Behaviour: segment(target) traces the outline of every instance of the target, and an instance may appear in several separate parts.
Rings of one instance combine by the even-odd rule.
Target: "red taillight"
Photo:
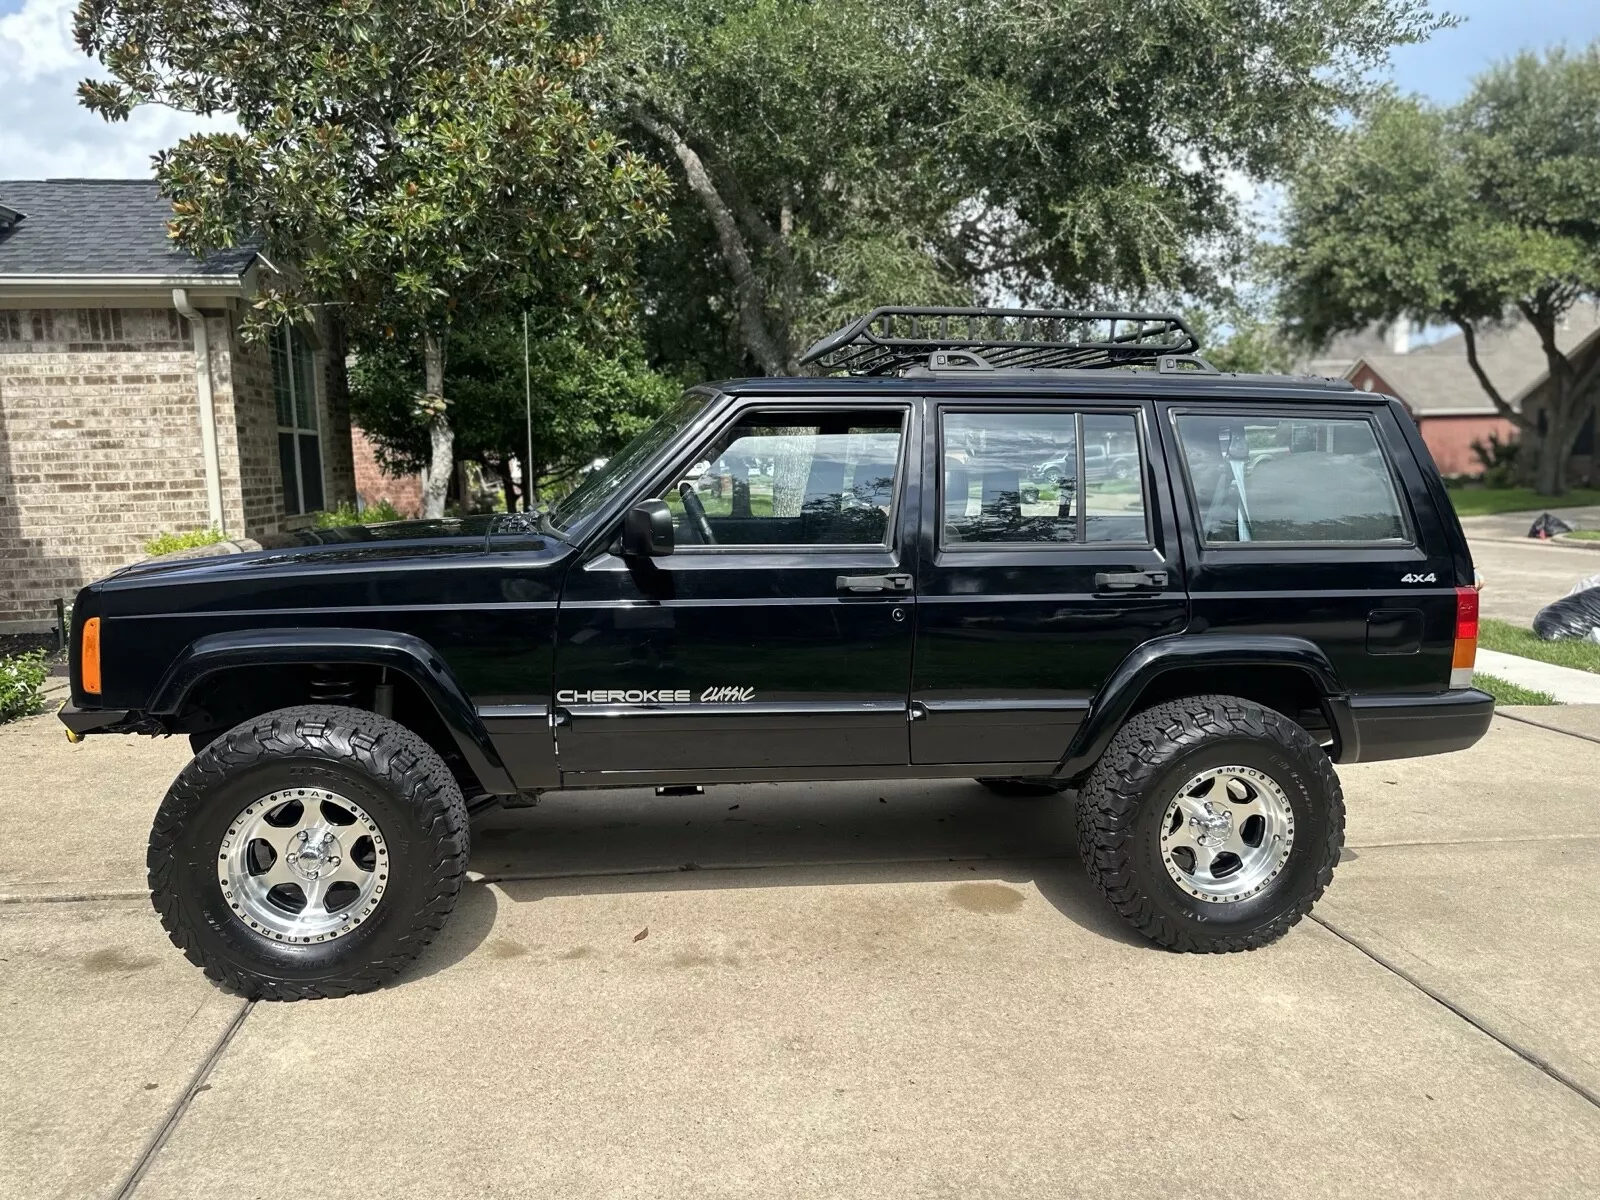
[[[1476,653],[1479,619],[1479,593],[1474,587],[1457,587],[1456,592],[1456,620],[1450,686],[1455,687],[1470,687]]]

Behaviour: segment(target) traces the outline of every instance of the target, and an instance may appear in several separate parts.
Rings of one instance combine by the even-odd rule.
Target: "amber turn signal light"
[[[98,695],[102,691],[100,648],[101,618],[91,617],[85,621],[82,631],[80,662],[80,674],[82,686],[85,692]]]

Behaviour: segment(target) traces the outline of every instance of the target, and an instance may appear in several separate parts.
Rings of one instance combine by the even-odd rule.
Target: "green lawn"
[[[1492,695],[1498,705],[1553,705],[1557,702],[1551,695],[1525,688],[1494,676],[1479,672],[1474,674],[1473,679],[1474,686]]]
[[[1546,641],[1539,638],[1531,631],[1502,620],[1482,619],[1479,628],[1479,643],[1483,648],[1600,674],[1600,643],[1573,639]]]
[[[1576,530],[1566,536],[1573,540],[1591,541],[1596,540],[1600,540],[1600,530]]]
[[[1470,487],[1450,488],[1449,493],[1458,515],[1463,517],[1518,512],[1536,513],[1555,507],[1573,507],[1600,504],[1600,489],[1574,488],[1558,497],[1541,496],[1529,488],[1490,488]]]

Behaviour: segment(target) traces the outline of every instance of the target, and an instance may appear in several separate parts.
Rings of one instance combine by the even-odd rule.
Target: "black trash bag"
[[[1546,539],[1552,538],[1558,535],[1572,532],[1573,528],[1570,524],[1548,512],[1542,512],[1531,527],[1527,536],[1531,538]]]
[[[1543,607],[1533,619],[1533,629],[1540,638],[1546,640],[1573,639],[1600,641],[1600,588],[1591,584]]]

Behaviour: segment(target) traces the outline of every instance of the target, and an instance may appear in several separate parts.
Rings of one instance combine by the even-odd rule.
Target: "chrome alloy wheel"
[[[1168,873],[1183,891],[1206,902],[1229,903],[1245,900],[1261,891],[1284,869],[1294,842],[1294,813],[1284,790],[1265,773],[1245,766],[1223,766],[1204,771],[1182,786],[1168,806],[1161,827],[1161,852]]]
[[[355,802],[330,791],[292,788],[260,797],[238,814],[223,837],[218,856],[218,876],[224,898],[241,921],[265,937],[285,943],[327,942],[349,933],[374,914],[386,887],[390,859],[383,835],[376,822]]]

